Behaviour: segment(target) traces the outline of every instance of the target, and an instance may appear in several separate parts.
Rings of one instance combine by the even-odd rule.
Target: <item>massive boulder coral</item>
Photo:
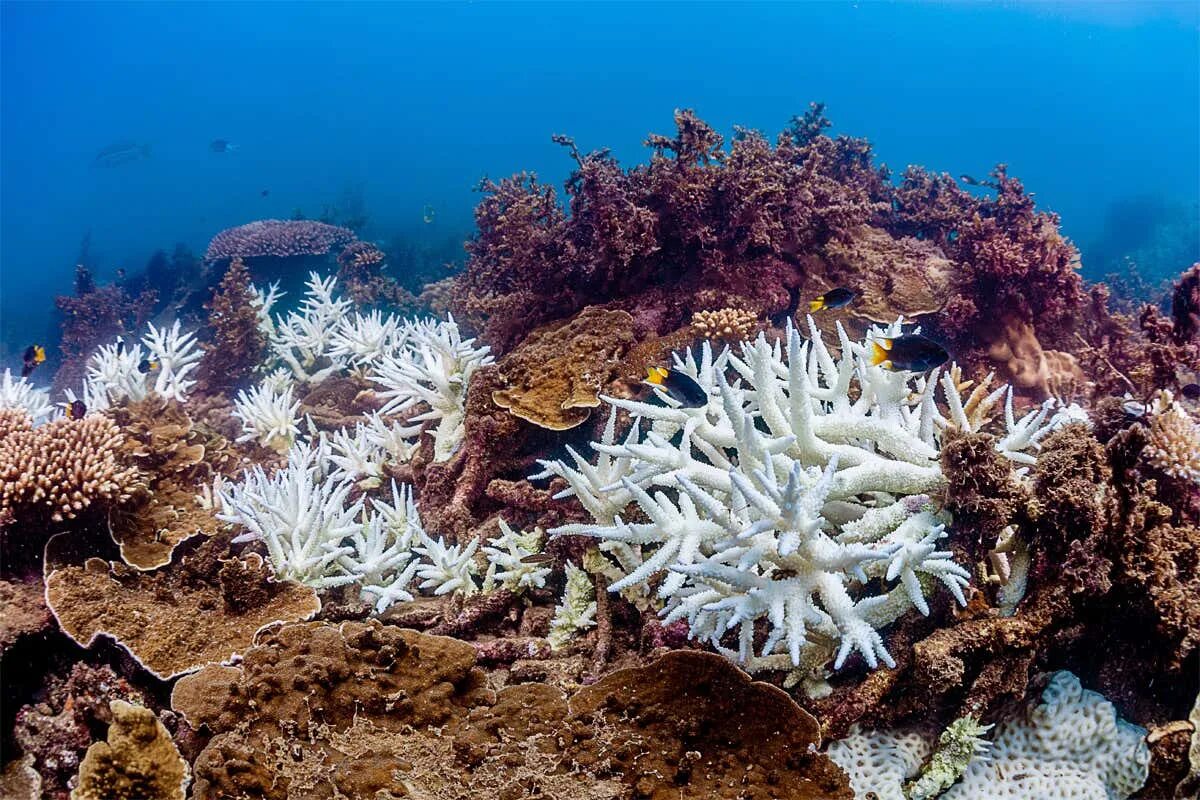
[[[410,795],[434,798],[578,796],[597,798],[674,798],[680,795],[726,798],[849,798],[842,775],[812,747],[820,743],[817,723],[777,688],[751,681],[717,655],[681,651],[643,668],[618,672],[570,696],[551,686],[534,683],[487,689],[470,644],[373,623],[291,625],[265,636],[238,668],[211,668],[179,680],[171,704],[195,727],[215,734],[195,762],[197,799],[243,794],[272,798],[368,797],[399,785]]]

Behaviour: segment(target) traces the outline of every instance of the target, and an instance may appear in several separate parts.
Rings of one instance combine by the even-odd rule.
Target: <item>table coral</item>
[[[84,646],[91,646],[100,636],[108,636],[131,653],[149,672],[165,680],[208,664],[225,661],[248,648],[259,630],[274,622],[305,619],[319,611],[320,603],[312,590],[292,582],[275,582],[257,554],[247,556],[250,575],[235,580],[233,574],[219,570],[222,564],[195,556],[177,556],[170,566],[142,574],[92,557],[82,566],[64,566],[49,570],[46,579],[46,600],[63,631]],[[255,595],[250,603],[240,598],[248,591]]]
[[[589,307],[563,325],[536,331],[526,338],[519,347],[503,357],[498,364],[499,374],[506,387],[492,392],[492,401],[516,416],[535,425],[552,430],[566,430],[580,425],[600,403],[599,394],[612,378],[616,363],[633,342],[632,319],[626,312]]]
[[[91,745],[81,764],[78,784],[71,794],[71,800],[184,800],[190,779],[190,771],[167,731],[151,710],[114,699],[111,706],[113,721],[109,728],[107,741]]]
[[[326,254],[355,240],[355,234],[349,229],[310,220],[281,220],[267,219],[253,222],[223,230],[210,241],[205,254],[205,261],[213,261],[266,257],[284,258],[297,256]]]

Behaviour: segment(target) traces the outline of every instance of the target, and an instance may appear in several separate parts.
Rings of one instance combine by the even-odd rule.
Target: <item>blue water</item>
[[[814,3],[795,5],[373,4],[5,3],[0,8],[0,322],[0,356],[48,334],[54,294],[67,292],[85,232],[101,278],[141,268],[155,250],[183,242],[197,252],[223,227],[300,210],[313,217],[348,193],[360,195],[370,219],[365,238],[403,236],[428,245],[469,235],[477,180],[529,168],[558,183],[572,164],[549,135],[570,133],[584,150],[608,145],[626,164],[643,158],[647,132],[671,132],[673,108],[690,107],[727,134],[735,123],[775,133],[813,100],[825,101],[836,131],[868,137],[896,172],[908,164],[981,176],[1000,160],[1034,192],[1041,206],[1060,212],[1067,234],[1083,247],[1086,270],[1162,238],[1165,220],[1183,253],[1200,251],[1194,220],[1200,188],[1200,3],[950,4]],[[97,151],[118,139],[150,144],[151,158],[111,168],[92,167]],[[237,143],[234,153],[210,152],[215,137]],[[421,221],[426,203],[437,210],[433,224]]]

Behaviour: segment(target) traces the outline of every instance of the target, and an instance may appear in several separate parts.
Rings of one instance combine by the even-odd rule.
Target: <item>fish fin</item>
[[[28,365],[24,365],[21,372],[21,378],[27,378],[31,374],[33,370],[32,366]]]
[[[816,312],[822,310],[825,306],[825,302],[824,298],[818,298],[809,302],[809,308],[810,312]]]
[[[885,370],[890,368],[888,360],[888,351],[891,345],[891,340],[876,340],[871,342],[871,349],[867,360],[870,366],[875,366],[884,365]]]

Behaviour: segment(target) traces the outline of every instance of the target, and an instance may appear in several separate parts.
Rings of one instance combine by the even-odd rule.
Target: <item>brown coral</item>
[[[698,311],[693,315],[691,323],[693,330],[699,335],[710,340],[717,340],[735,343],[751,339],[758,325],[757,316],[752,312],[742,308],[732,307],[724,307],[719,309]]]
[[[102,635],[114,639],[154,675],[165,679],[225,660],[249,648],[257,631],[274,622],[307,619],[319,610],[320,604],[313,589],[289,582],[274,582],[258,554],[246,555],[244,565],[252,576],[237,575],[221,568],[229,562],[214,560],[211,549],[184,556],[177,554],[170,566],[146,574],[96,558],[88,559],[84,565],[55,568],[46,578],[46,600],[64,632],[87,647]],[[240,596],[252,591],[254,602],[243,602]]]
[[[198,504],[198,493],[210,484],[215,474],[228,474],[240,467],[240,461],[228,441],[206,424],[194,422],[182,405],[175,401],[152,395],[143,400],[126,404],[112,413],[124,432],[124,456],[141,469],[146,487],[135,503],[129,503],[110,516],[110,528],[113,539],[120,545],[122,560],[140,569],[153,569],[168,563],[174,548],[182,541],[197,534],[212,535],[220,526],[212,512]]]
[[[12,430],[0,440],[0,514],[9,510],[17,520],[32,514],[45,513],[55,522],[73,518],[94,504],[107,505],[128,500],[139,476],[136,468],[123,462],[121,455],[124,437],[115,424],[104,416],[91,415],[81,420],[61,419],[30,430]]]
[[[505,388],[492,391],[492,401],[519,418],[550,430],[566,430],[581,424],[600,403],[599,393],[613,376],[618,362],[634,341],[631,316],[625,312],[589,307],[563,325],[546,328],[532,333],[518,348],[500,360],[498,367]]]
[[[114,699],[111,704],[112,723],[109,727],[107,741],[94,743],[88,750],[81,764],[77,787],[71,794],[71,800],[183,800],[190,779],[188,764],[180,755],[168,732],[151,710]]]
[[[643,668],[615,673],[570,698],[556,687],[535,683],[508,686],[497,693],[484,687],[472,647],[465,643],[372,623],[290,625],[264,636],[239,668],[207,669],[179,681],[171,699],[175,709],[216,734],[195,762],[197,800],[245,794],[267,798],[370,797],[399,783],[413,796],[462,800],[482,796],[511,798],[576,797],[589,799],[706,797],[719,798],[850,798],[844,776],[817,751],[818,724],[777,688],[754,682],[719,655],[677,652]]]
[[[259,366],[266,351],[267,339],[259,327],[258,311],[248,269],[241,258],[234,257],[212,299],[206,306],[209,316],[208,331],[202,343],[203,356],[197,367],[196,376],[200,390],[206,393],[227,392],[235,388]]]
[[[20,638],[48,630],[52,623],[50,613],[44,602],[42,587],[35,583],[19,583],[0,580],[0,656],[5,655]]]
[[[355,241],[347,245],[338,256],[338,278],[357,307],[367,307],[389,304],[402,307],[413,307],[417,299],[393,278],[384,274],[386,256],[379,248],[369,242]]]

